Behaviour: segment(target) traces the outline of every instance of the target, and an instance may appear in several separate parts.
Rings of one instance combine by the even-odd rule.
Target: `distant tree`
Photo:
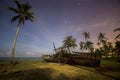
[[[100,44],[104,45],[106,42],[107,38],[105,37],[105,33],[99,33],[98,37],[98,41],[97,45],[101,45]]]
[[[107,45],[106,46],[107,38],[105,37],[105,33],[99,33],[98,36],[98,40],[97,44],[99,47],[97,50],[97,52],[101,53],[102,55],[105,54],[105,49]],[[98,52],[98,50],[99,50],[99,51]],[[96,51],[95,50],[95,52],[96,52]]]
[[[85,43],[83,42],[81,42],[79,43],[81,51],[83,52],[84,46]]]
[[[116,41],[115,44],[115,52],[117,53],[117,57],[120,58],[120,41]]]
[[[82,33],[84,36],[86,41],[87,39],[87,42],[90,37],[90,33],[88,32],[84,32]]]
[[[106,43],[108,44],[109,52],[112,52],[113,48],[113,46],[111,42]]]
[[[64,38],[63,42],[63,46],[68,48],[69,53],[71,53],[71,52],[70,48],[74,48],[77,47],[76,40],[77,39],[73,38],[73,36],[68,36]]]
[[[119,31],[120,31],[120,28],[118,28],[114,30],[114,32]],[[118,39],[116,38],[120,38],[120,34],[118,34],[115,38]]]
[[[10,64],[13,64],[14,62],[14,53],[16,45],[16,43],[20,29],[22,25],[22,23],[23,25],[25,20],[29,20],[33,22],[34,20],[34,18],[33,13],[31,9],[32,7],[29,3],[21,4],[17,1],[14,1],[17,6],[17,8],[9,7],[8,8],[9,10],[15,13],[16,13],[16,17],[15,15],[11,20],[11,22],[13,22],[17,20],[18,20],[18,24],[16,33],[13,44],[11,56]]]
[[[107,57],[109,53],[113,53],[113,46],[111,42],[107,42],[107,40],[102,47],[99,48],[101,49],[99,49],[104,56]],[[111,56],[112,56],[112,55],[111,54]]]
[[[95,48],[95,53],[100,54],[102,54],[100,49],[98,47],[96,50]]]
[[[107,56],[110,51],[110,49],[108,43],[104,44],[102,48],[104,52],[104,54],[107,58]]]
[[[93,52],[94,48],[93,47],[93,43],[91,41],[87,41],[84,46],[85,49],[91,51],[89,52]]]
[[[84,36],[86,41],[84,42],[80,42],[80,47],[81,51],[83,49],[90,50],[88,51],[93,52],[94,49],[93,44],[90,40],[89,42],[88,39],[90,39],[90,33],[88,32],[84,32],[82,33]]]

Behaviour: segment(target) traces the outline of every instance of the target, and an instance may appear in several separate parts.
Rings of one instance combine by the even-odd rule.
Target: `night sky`
[[[36,18],[35,22],[26,21],[24,25],[22,25],[17,42],[15,53],[16,58],[17,57],[38,57],[42,54],[46,54],[53,53],[53,42],[55,43],[56,47],[60,47],[64,38],[65,37],[71,35],[77,39],[77,45],[80,41],[84,41],[84,37],[81,33],[85,32],[90,32],[90,40],[96,44],[97,40],[97,34],[101,32],[106,33],[106,37],[108,37],[110,42],[114,42],[114,38],[118,34],[113,32],[114,29],[120,27],[120,0],[18,0],[22,3],[23,3],[27,1],[32,5],[32,9]],[[16,15],[12,12],[6,9],[7,5],[8,6],[16,7],[15,3],[11,0],[0,0],[0,57],[8,57],[10,56],[12,47],[13,41],[17,27],[17,21],[13,23],[10,22],[11,18]],[[75,50],[79,51],[79,44],[78,46]]]

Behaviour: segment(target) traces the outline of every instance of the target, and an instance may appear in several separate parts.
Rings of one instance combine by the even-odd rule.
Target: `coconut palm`
[[[110,53],[112,53],[112,51],[113,47],[111,42],[106,42],[106,45],[105,43],[103,47],[102,47],[104,51],[104,55],[106,56]]]
[[[117,54],[117,56],[119,59],[120,62],[120,41],[116,41],[115,44],[115,51]]]
[[[109,53],[112,53],[113,51],[113,46],[111,42],[107,42],[107,40],[104,45],[101,47],[100,46],[101,50],[100,48],[102,54],[103,54],[107,57]]]
[[[111,42],[107,42],[107,44],[109,48],[109,52],[112,52],[113,48],[113,46]]]
[[[115,31],[113,32],[120,31],[120,28],[118,28],[114,30]],[[114,38],[120,38],[120,34],[119,34]]]
[[[87,41],[84,46],[85,49],[91,51],[89,52],[93,52],[94,48],[93,47],[93,43],[91,41]]]
[[[86,41],[87,39],[87,42],[90,37],[90,33],[88,32],[84,32],[82,33],[84,36]]]
[[[85,43],[83,42],[81,42],[79,43],[81,51],[83,52],[84,46]]]
[[[99,33],[98,37],[98,41],[105,38],[105,33]]]
[[[110,49],[111,49],[111,43],[110,42],[107,42],[108,38],[105,37],[105,33],[99,33],[99,35],[98,35],[98,43],[97,44],[98,46],[100,46],[100,49],[99,49],[103,55],[104,54],[106,57],[108,53],[110,53]],[[100,45],[101,45],[101,46]]]
[[[98,44],[97,42],[98,45],[103,44],[103,46],[106,42],[107,38],[105,37],[105,33],[99,33],[98,38]]]
[[[22,23],[23,25],[25,20],[29,20],[33,22],[34,20],[34,18],[33,13],[31,9],[32,7],[29,3],[21,4],[17,1],[14,1],[14,2],[17,6],[17,8],[9,7],[8,6],[8,10],[12,11],[12,12],[16,13],[16,17],[15,15],[11,20],[11,22],[13,22],[17,20],[18,20],[17,30],[16,33],[13,44],[11,56],[10,64],[13,64],[14,62],[14,53],[16,45],[16,43],[20,29],[22,25]]]
[[[74,39],[73,36],[69,36],[65,37],[65,39],[63,41],[63,46],[68,48],[69,53],[71,53],[70,48],[75,48],[77,46],[76,41],[75,37]]]

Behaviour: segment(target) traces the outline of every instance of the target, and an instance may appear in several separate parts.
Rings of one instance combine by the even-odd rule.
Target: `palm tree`
[[[103,46],[106,42],[107,38],[105,37],[105,33],[99,33],[98,38],[98,44],[97,42],[98,45],[103,44]]]
[[[113,46],[111,42],[107,42],[109,48],[109,52],[112,52],[113,48]]]
[[[109,39],[105,37],[105,33],[99,33],[98,38],[98,43],[97,44],[100,48],[100,50],[99,48],[100,52],[106,56],[107,56],[107,55],[110,51],[111,43],[106,41]],[[100,45],[101,45],[102,46],[100,46]]]
[[[113,32],[120,31],[120,28],[118,28],[114,30],[115,31]],[[120,38],[120,34],[119,34],[114,38]]]
[[[101,51],[101,53],[105,55],[106,58],[110,52],[111,54],[113,50],[113,46],[111,42],[107,42],[106,40],[101,40],[102,45],[99,50]]]
[[[75,48],[77,46],[76,41],[75,37],[74,39],[73,36],[69,36],[65,37],[65,39],[63,41],[63,46],[68,48],[69,53],[71,53],[70,48]]]
[[[120,62],[120,41],[116,41],[115,44],[115,51],[117,54],[117,56]]]
[[[93,47],[93,43],[91,41],[87,41],[84,46],[84,47],[87,51],[88,48],[90,52],[93,52],[94,48]]]
[[[83,34],[85,38],[86,42],[83,42],[81,46],[82,47],[84,47],[82,48],[88,50],[88,48],[90,52],[93,52],[94,47],[93,49],[93,43],[90,41],[87,40],[90,39],[90,33],[88,32],[84,32]]]
[[[15,15],[11,20],[11,22],[13,22],[17,20],[18,20],[17,30],[16,33],[13,44],[11,56],[10,64],[13,64],[14,62],[14,53],[16,45],[16,43],[20,29],[22,25],[22,23],[23,25],[25,20],[29,20],[33,22],[34,20],[34,18],[33,13],[31,9],[32,7],[29,3],[21,4],[17,1],[14,1],[14,2],[17,6],[17,8],[9,7],[8,8],[9,10],[15,13],[16,13],[16,17]]]
[[[112,53],[113,47],[111,42],[106,42],[106,44],[104,44],[104,46],[102,48],[104,52],[105,57],[106,56],[110,53]]]
[[[79,43],[81,51],[83,52],[84,46],[85,43],[83,42],[81,42]]]
[[[87,42],[90,37],[90,33],[88,32],[84,32],[83,34],[82,32],[83,36],[84,34],[85,40],[87,40]]]

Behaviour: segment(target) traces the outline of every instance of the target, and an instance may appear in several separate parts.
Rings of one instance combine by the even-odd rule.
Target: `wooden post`
[[[55,53],[56,55],[56,48],[54,43],[53,41],[53,45]]]

